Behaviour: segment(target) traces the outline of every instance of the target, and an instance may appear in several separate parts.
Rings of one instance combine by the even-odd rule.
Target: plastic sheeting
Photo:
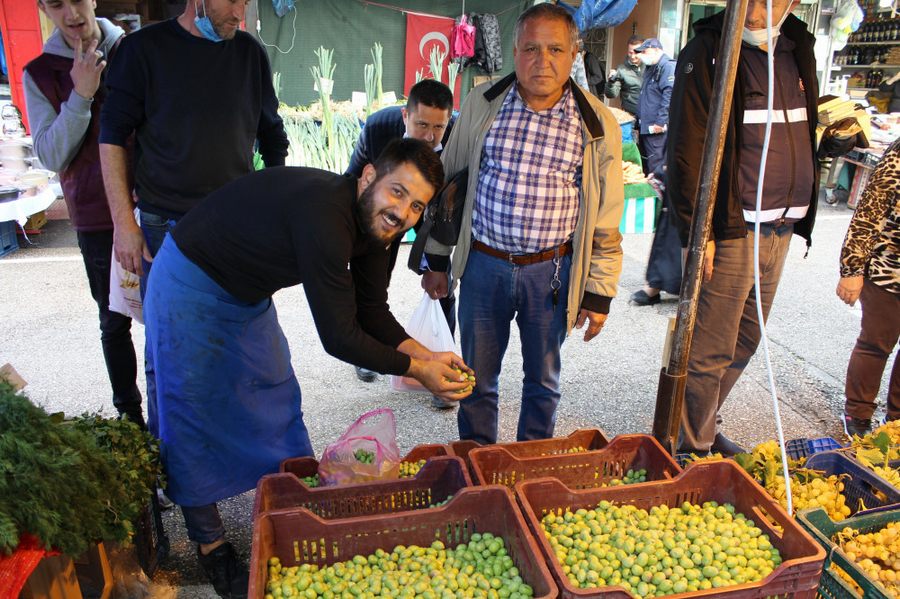
[[[583,0],[580,7],[576,8],[568,5],[563,2],[558,2],[559,5],[565,8],[572,14],[578,28],[583,33],[594,28],[606,28],[616,26],[624,22],[637,4],[637,0]]]

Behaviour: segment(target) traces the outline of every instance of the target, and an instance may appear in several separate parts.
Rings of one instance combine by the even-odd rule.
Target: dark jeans
[[[92,297],[98,306],[101,336],[101,345],[113,394],[113,404],[120,415],[127,415],[133,421],[145,427],[141,405],[142,399],[136,383],[137,372],[136,357],[131,335],[131,318],[109,310],[110,276],[113,242],[113,231],[101,231],[99,232],[77,232],[78,243],[83,259]]]
[[[140,225],[149,251],[152,257],[156,256],[166,236],[178,222],[173,219],[167,219],[161,216],[141,211],[140,216]],[[145,343],[145,373],[148,402],[152,401],[155,405],[156,388],[155,373],[151,360],[147,359],[149,348]],[[141,297],[144,298],[152,264],[142,259],[143,275],[140,280]]]
[[[682,248],[675,218],[674,210],[669,204],[667,199],[663,197],[663,206],[657,224],[651,248],[646,274],[646,280],[649,287],[660,289],[674,295],[680,294],[682,274]]]
[[[643,162],[643,167],[645,174],[662,173],[666,160],[666,149],[667,133],[653,134],[641,134],[638,142]]]
[[[225,528],[216,504],[212,503],[208,505],[195,507],[181,506],[189,539],[194,542],[202,544],[209,544],[225,536]]]
[[[861,331],[851,355],[847,373],[845,390],[846,400],[845,410],[848,415],[865,420],[870,420],[874,412],[881,379],[888,359],[900,339],[900,295],[892,293],[864,278],[864,283],[860,298],[862,309]],[[890,421],[900,418],[900,357],[895,357],[890,377],[887,398],[887,416]]]
[[[516,321],[520,332],[523,372],[520,413],[517,431],[517,441],[550,438],[554,432],[557,406],[560,399],[561,348],[566,336],[567,295],[571,256],[561,257],[559,267],[560,291],[557,305],[553,306],[551,284],[557,267],[553,260],[522,266],[474,250],[469,253],[461,283],[459,316],[463,359],[476,373],[477,381],[473,394],[459,402],[458,425],[460,438],[487,444],[497,443],[499,410],[499,378],[503,358],[508,345],[512,320]]]

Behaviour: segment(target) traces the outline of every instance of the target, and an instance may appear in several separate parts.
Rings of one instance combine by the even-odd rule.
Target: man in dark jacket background
[[[774,115],[764,181],[758,181],[767,111],[766,0],[750,0],[746,20],[714,211],[711,237],[707,246],[697,319],[689,358],[680,451],[735,453],[741,449],[721,433],[718,411],[757,348],[760,336],[755,299],[760,296],[765,319],[769,314],[793,233],[809,241],[815,217],[818,183],[815,152],[817,85],[813,48],[815,40],[802,21],[790,14],[791,0],[773,0],[772,31],[775,65]],[[668,191],[676,213],[683,246],[687,245],[712,94],[714,64],[723,27],[724,12],[695,23],[696,35],[680,53],[671,105],[668,160]],[[760,289],[755,289],[753,251],[757,188],[762,187],[762,205],[759,213]]]
[[[635,52],[645,66],[638,105],[639,145],[644,163],[644,171],[648,174],[661,172],[666,160],[666,144],[669,119],[669,108],[675,77],[675,62],[663,50],[661,42],[656,38],[649,38],[636,48]]]

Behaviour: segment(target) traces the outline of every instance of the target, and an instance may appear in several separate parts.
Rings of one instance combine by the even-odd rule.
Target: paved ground
[[[67,220],[53,220],[33,243],[0,261],[0,364],[11,362],[28,382],[28,396],[51,411],[74,413],[100,409],[113,414],[99,343],[96,319],[74,235]],[[795,238],[769,325],[770,347],[787,437],[837,435],[845,368],[859,328],[860,309],[847,307],[835,297],[838,252],[851,214],[844,205],[832,207],[821,204],[813,248],[805,260],[802,241]],[[600,427],[613,434],[650,431],[667,319],[675,314],[674,297],[649,309],[626,305],[627,296],[641,286],[651,235],[632,235],[625,238],[625,261],[619,294],[604,332],[588,345],[574,334],[563,348],[563,399],[558,413],[557,434],[566,434],[581,427]],[[398,419],[398,441],[403,452],[421,443],[441,443],[455,439],[455,413],[433,411],[424,395],[392,392],[386,379],[368,385],[357,381],[350,367],[326,355],[319,342],[301,288],[284,290],[276,296],[280,319],[293,351],[293,362],[303,390],[305,415],[315,449],[319,452],[361,414],[376,407],[392,407]],[[751,364],[724,407],[725,433],[747,446],[775,437],[775,429],[763,361],[759,355]],[[155,597],[215,597],[203,580],[177,510],[165,514],[165,526],[172,541],[172,555],[150,589]],[[518,339],[514,337],[505,361],[501,385],[501,441],[514,440],[521,373]],[[253,492],[222,503],[230,538],[249,557],[252,525],[249,518]],[[404,323],[421,297],[416,277],[398,268],[390,293],[396,316]],[[136,326],[135,345],[142,352],[142,331]]]

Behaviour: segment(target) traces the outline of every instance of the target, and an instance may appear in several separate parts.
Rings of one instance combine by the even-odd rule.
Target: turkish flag
[[[453,18],[426,16],[407,12],[407,25],[405,63],[404,91],[407,96],[410,89],[416,82],[416,71],[421,71],[424,78],[434,78],[430,68],[430,57],[433,48],[437,47],[445,55],[440,81],[445,84],[449,84],[448,65],[450,61],[450,44],[451,34],[454,23]],[[454,100],[454,106],[458,109],[461,84],[461,72],[457,77],[453,90]]]

